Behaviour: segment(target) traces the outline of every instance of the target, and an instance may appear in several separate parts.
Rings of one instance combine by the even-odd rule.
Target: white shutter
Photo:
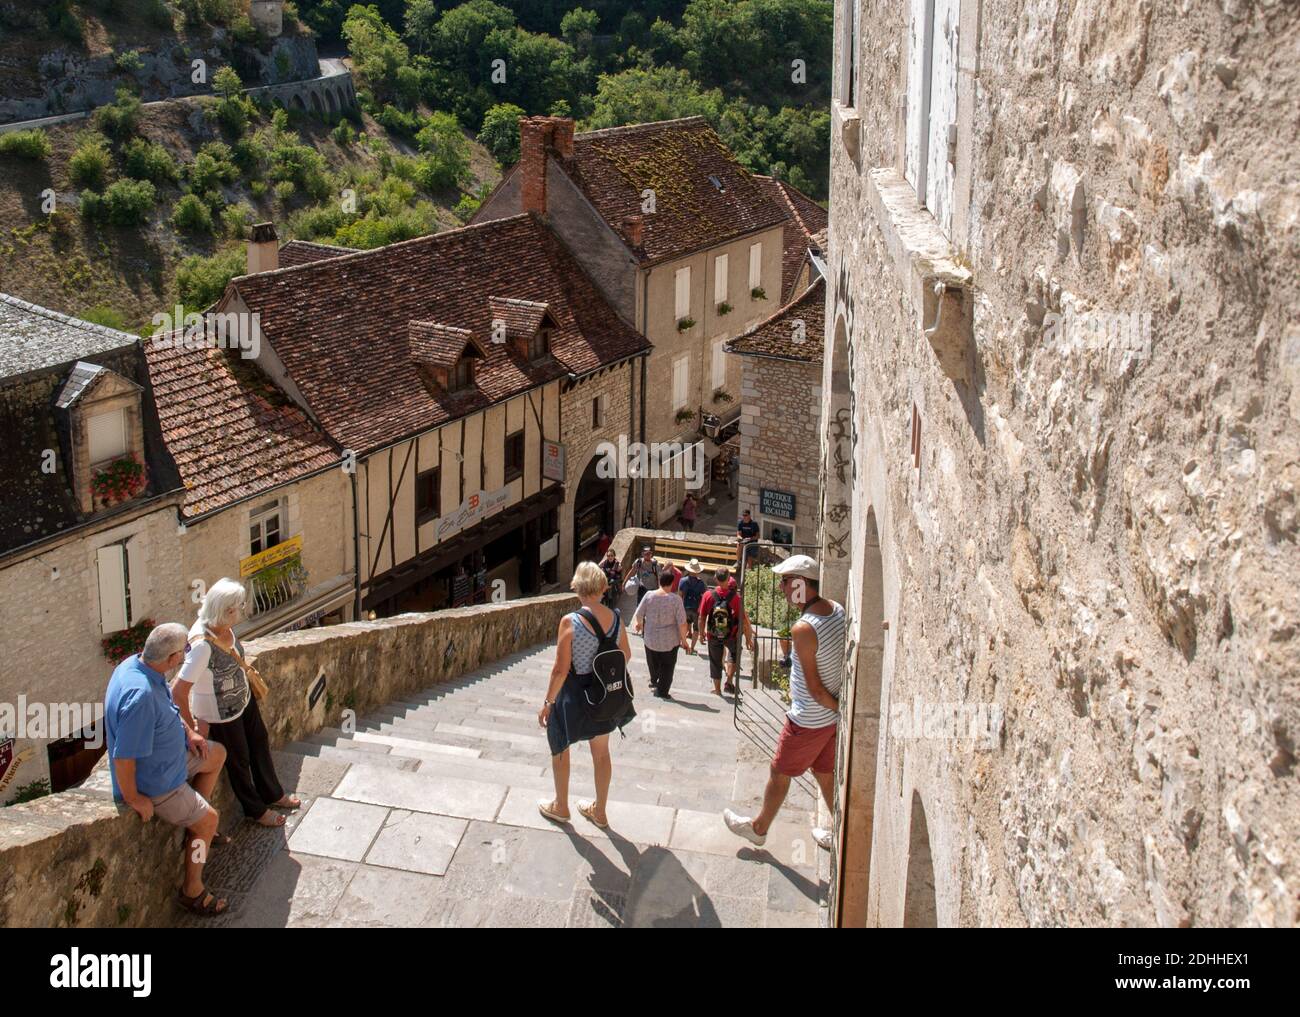
[[[725,339],[720,339],[714,343],[713,352],[713,387],[716,389],[724,386],[726,381],[726,355],[724,351],[724,345]]]
[[[122,544],[98,548],[97,556],[101,632],[106,635],[128,628],[126,589],[125,549]]]
[[[125,424],[125,413],[119,409],[109,412],[90,416],[87,421],[87,434],[89,462],[95,464],[124,455],[126,451]]]
[[[751,290],[761,287],[762,243],[751,244],[749,251],[749,286]]]
[[[951,228],[954,180],[953,165],[949,160],[948,130],[957,120],[957,88],[959,0],[933,0],[934,14],[931,38],[932,52],[931,58],[927,166],[924,202],[946,234]]]
[[[928,118],[927,106],[929,91],[928,30],[932,22],[933,0],[911,0],[908,36],[906,119],[904,159],[904,176],[920,196],[924,195],[924,155]]]
[[[686,406],[688,397],[689,358],[683,355],[675,360],[673,366],[673,406],[675,410]]]
[[[685,267],[676,271],[675,278],[675,318],[679,320],[689,316],[690,310],[690,267]]]
[[[724,254],[715,257],[715,303],[722,303],[727,301],[728,295],[728,255]]]

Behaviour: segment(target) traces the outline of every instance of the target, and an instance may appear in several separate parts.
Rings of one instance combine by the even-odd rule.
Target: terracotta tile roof
[[[356,253],[356,249],[339,246],[320,244],[293,239],[279,248],[279,264],[281,268],[294,267],[340,256],[352,253]]]
[[[251,360],[241,359],[237,350],[226,351],[216,348],[184,349],[184,342],[166,342],[167,336],[143,341],[164,441],[177,466],[186,490],[183,513],[190,518],[219,509],[275,486],[337,463],[341,456],[330,441],[291,400],[270,381]]]
[[[451,369],[457,365],[469,345],[476,355],[483,356],[484,352],[469,330],[427,321],[413,321],[408,324],[409,347],[412,360],[435,367]]]
[[[226,300],[236,293],[259,318],[264,341],[269,341],[323,428],[343,446],[363,452],[436,426],[570,373],[583,374],[650,348],[647,340],[617,315],[561,243],[531,215],[518,215],[301,266],[234,279]],[[507,344],[484,343],[485,357],[476,369],[476,388],[467,394],[436,394],[426,388],[410,355],[410,322],[431,322],[490,336],[493,296],[543,302],[556,325],[548,357],[530,364]]]
[[[724,345],[727,352],[820,363],[823,357],[825,288],[823,279],[819,275],[815,282],[798,297],[778,310],[771,316]]]
[[[504,321],[507,341],[519,338],[530,338],[537,333],[548,313],[548,304],[534,301],[497,297],[490,297],[489,302],[493,321]]]
[[[765,188],[769,195],[785,209],[787,216],[783,232],[782,301],[789,301],[794,295],[794,291],[809,245],[824,249],[825,235],[828,225],[828,213],[812,200],[787,183],[771,177],[755,175],[755,179]]]
[[[737,160],[702,116],[609,129],[575,135],[573,159],[560,162],[606,222],[622,237],[642,264],[667,260],[776,225],[789,215]],[[642,214],[642,192],[648,189],[655,192],[655,213],[645,214],[642,246],[634,248],[628,240],[627,219]]]

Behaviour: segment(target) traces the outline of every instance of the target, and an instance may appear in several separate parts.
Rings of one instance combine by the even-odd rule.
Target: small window
[[[504,454],[505,462],[505,482],[510,482],[522,476],[524,471],[524,432],[521,430],[506,437]]]
[[[452,376],[451,391],[458,391],[472,387],[474,383],[474,363],[471,357],[466,356],[461,358],[457,363]]]
[[[268,503],[250,513],[250,554],[257,554],[282,542],[282,515],[280,503],[276,501]]]
[[[839,99],[844,106],[853,109],[857,106],[858,68],[858,54],[860,6],[856,0],[849,0],[842,13],[840,65],[841,69]]]
[[[121,408],[110,412],[91,415],[87,421],[87,434],[89,463],[93,465],[123,456],[127,450],[125,413]]]
[[[689,266],[677,270],[675,274],[675,318],[679,321],[690,316],[690,291],[691,283]]]
[[[597,429],[603,427],[605,422],[605,410],[604,403],[605,397],[601,395],[594,398],[592,402],[592,426]]]
[[[715,302],[719,304],[726,302],[728,298],[728,268],[729,260],[728,255],[724,254],[715,257]]]
[[[419,473],[416,482],[416,519],[418,525],[439,517],[441,513],[440,503],[441,477],[440,467]]]
[[[749,284],[751,291],[762,287],[762,245],[760,241],[751,245],[749,249]]]
[[[921,418],[917,406],[913,403],[911,445],[914,468],[919,471],[921,464]]]
[[[543,329],[539,330],[530,340],[528,354],[530,361],[537,361],[548,355],[550,351],[550,329]]]

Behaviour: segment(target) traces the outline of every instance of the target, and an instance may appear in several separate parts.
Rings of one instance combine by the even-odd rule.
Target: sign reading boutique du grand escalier
[[[795,494],[774,489],[760,488],[760,506],[759,510],[761,514],[791,520],[795,519]]]

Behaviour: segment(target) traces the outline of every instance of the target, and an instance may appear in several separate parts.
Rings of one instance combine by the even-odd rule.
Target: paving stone
[[[666,844],[671,833],[673,811],[656,805],[609,801],[607,808],[610,830],[601,830],[578,814],[573,802],[573,828],[583,837],[616,837],[637,844]],[[511,789],[497,818],[498,823],[540,829],[550,829],[555,825],[540,815],[538,808],[539,797],[536,792],[526,789]]]
[[[326,925],[357,868],[357,863],[308,855],[297,856],[287,852],[280,852],[270,862],[253,888],[242,899],[239,914],[234,917],[231,926],[249,928],[322,927]]]
[[[815,911],[825,894],[824,886],[818,880],[816,868],[812,866],[794,867],[776,864],[771,867],[768,883],[767,905],[769,909],[781,911],[806,913]]]
[[[333,927],[407,927],[417,925],[425,919],[443,892],[442,880],[436,876],[365,865],[359,866],[337,903],[328,924]]]
[[[347,762],[323,759],[312,759],[290,751],[275,751],[272,755],[277,775],[285,789],[304,799],[308,797],[314,798],[329,795],[343,778],[347,768]]]
[[[361,862],[389,812],[386,807],[328,798],[315,801],[302,821],[289,839],[289,851]]]
[[[469,819],[489,820],[494,818],[506,795],[505,785],[366,767],[360,764],[352,766],[334,795],[339,798],[410,810]]]
[[[608,892],[600,892],[579,888],[574,894],[566,924],[567,928],[624,928],[624,917],[627,906],[627,897],[623,894]]]
[[[415,749],[421,752],[431,752],[467,758],[476,758],[481,754],[476,746],[468,744],[456,745],[454,735],[445,741],[434,742],[429,740],[405,738],[359,731],[351,739],[357,743],[368,743],[382,745],[387,752],[396,747]]]
[[[392,810],[365,857],[367,864],[433,875],[444,875],[468,825],[465,820],[401,810]]]
[[[296,753],[308,758],[318,758],[322,760],[341,764],[344,768],[354,762],[363,762],[369,765],[413,771],[418,767],[419,759],[394,756],[384,753],[361,751],[352,748],[296,742],[287,746],[286,751]]]

